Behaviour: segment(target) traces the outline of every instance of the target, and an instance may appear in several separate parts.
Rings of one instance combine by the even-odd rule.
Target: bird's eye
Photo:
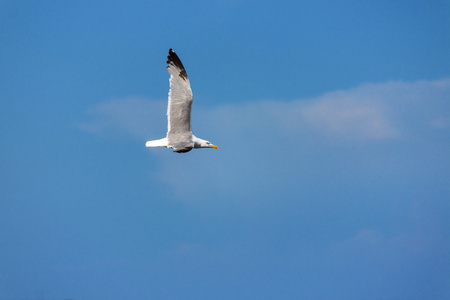
[[[209,145],[210,143],[211,142],[207,142],[205,143]]]

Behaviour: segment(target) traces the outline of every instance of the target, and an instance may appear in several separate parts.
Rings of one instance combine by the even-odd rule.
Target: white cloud
[[[91,120],[79,123],[79,128],[92,133],[99,134],[113,135],[119,133],[124,133],[140,139],[144,138],[147,133],[152,133],[159,129],[164,130],[166,126],[165,112],[167,104],[160,101],[153,101],[138,97],[130,97],[122,99],[113,99],[90,108],[86,114],[91,117]],[[166,132],[162,131],[161,136]]]
[[[195,134],[218,145],[220,150],[195,150],[185,155],[175,154],[165,149],[152,149],[148,152],[157,156],[162,168],[154,174],[172,187],[177,198],[193,201],[215,200],[217,191],[223,196],[247,198],[247,202],[256,201],[270,191],[287,189],[294,186],[299,193],[327,177],[337,177],[346,169],[345,177],[349,175],[351,168],[358,169],[371,167],[375,170],[389,169],[392,165],[381,167],[376,162],[388,164],[393,158],[374,160],[375,156],[368,161],[366,157],[352,158],[360,154],[350,147],[357,144],[364,148],[367,142],[371,145],[401,140],[416,135],[426,135],[429,130],[446,130],[449,118],[450,78],[437,81],[395,82],[363,85],[349,90],[332,92],[315,98],[291,101],[267,101],[220,105],[207,108],[194,105],[192,124]],[[143,148],[146,140],[160,138],[166,134],[166,100],[154,101],[135,97],[108,101],[90,109],[88,113],[91,119],[79,125],[82,129],[99,134],[113,135],[117,133],[126,133],[142,141]],[[336,146],[348,147],[340,155],[331,149]],[[365,174],[368,170],[359,170],[354,174]],[[368,151],[376,151],[367,146]],[[394,167],[400,163],[395,161]]]
[[[207,109],[194,106],[193,127],[211,134],[221,130],[230,137],[265,139],[269,136],[279,134],[280,130],[289,135],[318,134],[326,138],[349,141],[380,140],[398,138],[408,123],[426,121],[431,127],[446,128],[449,122],[448,110],[445,110],[449,105],[447,100],[450,96],[450,78],[437,81],[421,81],[409,83],[401,82],[392,82],[377,84],[368,84],[344,91],[331,92],[315,98],[292,101],[268,101],[223,105]],[[166,100],[154,101],[136,97],[122,99],[114,99],[89,109],[87,113],[93,119],[80,124],[80,128],[98,134],[111,134],[115,132],[127,132],[133,136],[142,139],[164,136],[166,128]],[[406,120],[410,117],[417,120]]]
[[[307,123],[311,125],[319,131],[329,137],[348,140],[378,140],[395,138],[399,135],[399,131],[392,123],[388,116],[387,109],[383,104],[371,99],[358,98],[350,93],[337,93],[330,94],[315,102],[304,106],[301,112],[301,115]]]

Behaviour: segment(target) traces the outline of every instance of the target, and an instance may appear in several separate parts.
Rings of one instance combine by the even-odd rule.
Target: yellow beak
[[[211,144],[210,146],[211,148],[218,149],[218,146]]]

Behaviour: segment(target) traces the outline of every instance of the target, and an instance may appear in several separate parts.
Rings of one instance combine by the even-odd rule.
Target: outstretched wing
[[[167,68],[170,75],[170,87],[168,105],[168,110],[167,114],[168,118],[168,136],[180,142],[186,138],[191,136],[191,111],[193,100],[193,95],[188,77],[184,67],[177,55],[172,49],[169,49],[169,53],[167,62],[168,64]]]

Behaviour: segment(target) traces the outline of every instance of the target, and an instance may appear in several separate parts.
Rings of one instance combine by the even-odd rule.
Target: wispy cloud
[[[439,129],[448,129],[450,126],[450,117],[446,117],[440,116],[433,119],[429,122],[431,126]]]
[[[91,133],[105,135],[112,135],[125,133],[141,140],[145,135],[153,132],[156,134],[158,129],[163,130],[167,126],[165,116],[166,104],[161,101],[153,101],[139,97],[129,97],[127,98],[110,100],[88,109],[86,113],[90,120],[84,121],[79,124],[79,128]]]
[[[269,136],[278,135],[283,130],[286,134],[303,135],[317,134],[335,140],[353,141],[380,140],[399,138],[408,128],[408,123],[420,122],[426,123],[433,127],[444,128],[448,127],[449,119],[446,100],[450,97],[450,78],[436,81],[394,82],[363,85],[349,90],[332,92],[314,98],[291,101],[265,101],[219,106],[207,109],[195,106],[193,127],[212,134],[221,130],[230,137],[242,139],[250,136],[254,139],[265,139]],[[81,129],[98,134],[112,134],[120,132],[127,132],[133,136],[142,139],[164,136],[166,127],[166,100],[155,101],[137,97],[129,97],[107,101],[89,109],[87,114],[92,119],[79,124]]]
[[[185,155],[176,155],[165,149],[150,149],[150,153],[157,155],[161,168],[155,175],[172,187],[175,195],[182,200],[204,202],[214,198],[217,191],[221,191],[221,197],[235,196],[235,191],[239,191],[238,199],[247,198],[246,203],[257,201],[268,193],[287,190],[301,195],[315,188],[322,191],[330,190],[331,183],[346,179],[354,182],[375,172],[385,172],[385,179],[411,169],[411,161],[405,162],[402,157],[419,160],[424,153],[415,153],[415,148],[407,148],[414,155],[399,151],[397,156],[389,155],[380,158],[376,148],[387,144],[392,150],[392,141],[398,145],[412,136],[427,137],[432,131],[441,132],[447,130],[450,111],[450,78],[437,81],[395,82],[363,85],[349,90],[332,92],[314,98],[291,101],[264,101],[221,105],[209,108],[194,106],[192,124],[195,134],[219,145],[219,151],[197,150]],[[132,97],[127,99],[111,100],[89,109],[88,114],[89,120],[79,125],[82,129],[101,135],[127,134],[142,141],[142,148],[146,140],[164,137],[166,130],[166,100],[155,101]],[[329,183],[325,190],[317,185],[325,180]],[[191,198],[184,195],[196,195]]]
[[[340,92],[327,95],[315,102],[304,106],[301,111],[301,115],[309,125],[323,134],[330,138],[350,140],[379,140],[396,138],[400,135],[399,131],[390,119],[388,108],[382,103],[380,103],[373,99],[361,98],[348,92]]]

